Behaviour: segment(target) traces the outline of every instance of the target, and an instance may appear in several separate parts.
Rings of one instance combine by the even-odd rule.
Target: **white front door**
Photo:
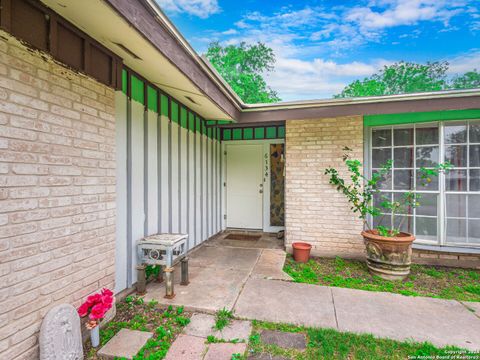
[[[263,229],[263,185],[262,168],[263,144],[240,145],[228,144],[226,147],[226,203],[227,213],[226,226],[232,228],[259,229]]]

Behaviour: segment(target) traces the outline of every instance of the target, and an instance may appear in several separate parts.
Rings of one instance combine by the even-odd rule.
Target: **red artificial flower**
[[[88,295],[86,302],[91,306],[96,304],[102,301],[102,296],[100,294],[96,293],[97,294],[93,294],[89,296]]]
[[[79,316],[82,317],[86,316],[90,307],[88,303],[86,302],[79,307],[78,312]]]
[[[108,296],[113,297],[113,292],[107,288],[103,288],[101,291],[101,295],[104,296]]]
[[[105,307],[109,309],[106,310],[108,310],[112,307],[113,303],[113,297],[109,296],[103,296],[102,298],[102,302]]]
[[[89,317],[92,320],[99,320],[103,318],[107,310],[100,302],[92,307]]]

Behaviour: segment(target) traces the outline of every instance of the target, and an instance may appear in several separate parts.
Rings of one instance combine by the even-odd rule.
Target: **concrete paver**
[[[199,337],[181,334],[177,338],[173,343],[168,352],[164,360],[201,360],[204,356],[206,348],[205,343],[205,339]]]
[[[463,301],[462,303],[469,309],[473,312],[480,318],[480,302],[473,302]]]
[[[221,339],[228,341],[231,341],[235,339],[240,340],[248,341],[252,328],[250,321],[238,320],[234,320],[227,326],[221,330],[215,330],[213,334],[216,338]]]
[[[291,348],[295,349],[302,350],[306,349],[306,339],[304,334],[300,333],[294,333],[278,331],[268,330],[263,330],[260,334],[261,341],[266,344],[275,345],[287,349]]]
[[[259,354],[255,354],[248,356],[247,360],[291,360],[287,358],[286,357],[278,356],[266,353],[263,353]]]
[[[206,338],[214,332],[213,328],[215,324],[215,318],[213,315],[198,313],[194,313],[190,319],[190,323],[187,325],[183,331],[184,334],[189,335]]]
[[[261,254],[259,259],[252,271],[252,277],[257,278],[264,278],[280,280],[291,280],[291,277],[283,271],[283,267],[285,262],[286,257],[286,253],[282,250],[270,249],[264,249]]]
[[[326,287],[282,281],[250,278],[247,282],[238,300],[233,313],[240,318],[264,320],[266,321],[288,323],[310,326],[332,328],[336,327],[335,315],[330,288]]]
[[[376,336],[400,340],[412,339],[416,341],[427,341],[439,346],[454,345],[464,348],[476,350],[480,349],[480,319],[467,309],[458,301],[419,297],[410,297],[397,294],[378,292],[372,292],[342,288],[332,288],[339,330],[360,333],[370,333]]]
[[[121,358],[132,359],[145,344],[153,335],[151,332],[140,331],[127,329],[121,329],[118,333],[103,346],[98,352],[99,357],[105,359],[110,359]]]
[[[247,344],[243,343],[235,343],[237,344],[229,343],[213,343],[208,346],[208,350],[203,360],[231,360],[233,354],[237,353],[242,354],[245,352]]]

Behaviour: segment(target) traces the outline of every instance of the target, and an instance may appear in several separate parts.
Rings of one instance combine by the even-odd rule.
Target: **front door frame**
[[[270,168],[271,164],[270,159],[270,144],[285,144],[285,139],[265,139],[261,140],[231,140],[222,142],[222,152],[224,155],[228,145],[240,145],[263,144],[263,190],[263,232],[277,232],[285,229],[285,226],[270,226],[270,193],[271,189],[270,174]],[[222,206],[223,210],[222,229],[226,228],[226,209],[226,190],[225,186],[226,182],[227,155],[223,157],[222,175],[223,191],[223,201]]]

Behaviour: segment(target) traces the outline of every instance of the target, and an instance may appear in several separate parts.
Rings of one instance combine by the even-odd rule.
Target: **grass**
[[[215,318],[215,329],[220,330],[224,328],[228,325],[229,325],[233,318],[233,316],[232,312],[224,308],[218,311],[217,312]]]
[[[89,341],[85,344],[84,353],[86,354],[85,359],[92,360],[98,360],[96,352],[104,345],[118,332],[123,328],[145,331],[149,331],[154,333],[153,337],[147,341],[146,345],[141,349],[134,358],[134,360],[144,359],[153,360],[159,360],[165,357],[171,344],[184,327],[189,323],[191,314],[185,313],[183,307],[177,307],[159,308],[154,300],[144,304],[143,299],[135,296],[128,296],[123,301],[116,304],[116,317],[100,330],[100,346],[97,348],[92,348]]]
[[[403,342],[393,340],[376,338],[371,335],[359,335],[351,333],[339,332],[332,329],[320,329],[300,327],[294,325],[270,323],[257,321],[253,321],[253,329],[248,348],[248,354],[268,353],[272,356],[281,356],[289,359],[302,360],[333,359],[346,359],[350,360],[357,359],[381,360],[386,359],[418,359],[426,356],[430,358],[452,358],[456,355],[476,356],[475,354],[452,346],[442,348],[438,348],[429,343]],[[286,332],[304,333],[307,341],[307,349],[303,351],[281,348],[277,346],[261,343],[260,333],[263,329],[276,330]]]
[[[404,281],[389,281],[370,274],[364,261],[350,260],[339,258],[312,258],[305,264],[295,262],[292,257],[288,256],[283,270],[290,275],[295,282],[314,284],[374,291],[397,293],[409,296],[421,296],[468,301],[480,301],[480,270],[475,270],[434,266],[412,265],[411,273]]]

